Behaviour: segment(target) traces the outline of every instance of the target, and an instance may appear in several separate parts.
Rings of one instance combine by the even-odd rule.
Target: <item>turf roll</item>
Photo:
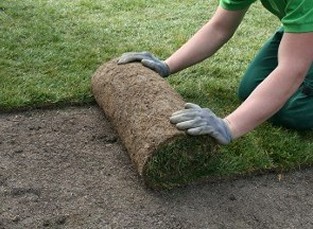
[[[196,137],[188,136],[182,131],[177,130],[175,126],[170,123],[169,118],[173,112],[183,109],[185,102],[179,94],[170,86],[168,82],[153,71],[143,66],[139,63],[133,63],[122,65],[117,64],[116,58],[101,65],[94,74],[91,81],[93,95],[98,104],[102,109],[107,117],[111,122],[119,136],[138,172],[148,186],[152,188],[170,188],[186,184],[201,179],[207,174],[211,164],[214,162],[218,153],[218,147],[210,137],[206,136]]]

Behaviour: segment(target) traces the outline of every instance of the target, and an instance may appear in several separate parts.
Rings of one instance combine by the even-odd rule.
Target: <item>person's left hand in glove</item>
[[[165,62],[160,60],[152,54],[149,52],[143,51],[145,52],[128,52],[123,54],[120,58],[118,62],[118,64],[125,64],[133,62],[141,62],[143,66],[144,66],[156,72],[161,76],[164,77],[168,77],[171,73],[169,67]]]
[[[208,135],[212,137],[220,144],[225,145],[231,142],[232,136],[230,129],[227,122],[220,118],[215,115],[210,109],[206,108],[202,108],[196,104],[190,103],[185,103],[185,109],[176,112],[171,115],[170,121],[173,125],[174,123],[178,129],[186,131],[187,134],[194,135]]]

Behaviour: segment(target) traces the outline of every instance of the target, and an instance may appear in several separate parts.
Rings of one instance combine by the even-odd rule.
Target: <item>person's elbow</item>
[[[300,85],[304,80],[308,72],[311,65],[312,64],[304,63],[299,64],[295,63],[286,63],[282,64],[282,63],[278,65],[278,69],[280,69],[283,74],[290,80],[292,80],[295,85]]]

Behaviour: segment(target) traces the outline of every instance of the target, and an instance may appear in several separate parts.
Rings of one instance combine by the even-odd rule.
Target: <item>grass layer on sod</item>
[[[246,175],[250,175],[264,173],[271,171],[282,173],[286,172],[291,169],[300,169],[302,165],[306,167],[312,164],[312,157],[310,140],[312,134],[307,133],[302,136],[296,133],[285,131],[281,129],[276,129],[270,126],[266,126],[260,130],[250,134],[248,138],[242,139],[226,147],[213,144],[200,144],[209,140],[205,137],[194,137],[178,139],[172,143],[158,149],[145,167],[143,174],[144,179],[147,184],[154,189],[170,189],[174,187],[204,180],[211,180],[215,181],[221,179]]]
[[[14,0],[3,0],[0,4],[0,27],[1,31],[0,42],[0,110],[9,110],[23,107],[65,103],[88,103],[94,101],[90,88],[90,78],[97,68],[104,62],[119,56],[124,52],[149,50],[163,60],[178,48],[205,23],[212,14],[218,3],[216,0],[202,1],[145,1],[141,0],[127,1],[76,0],[72,1],[58,0],[53,1],[31,0],[20,1]],[[236,92],[239,81],[248,64],[262,44],[279,26],[279,21],[263,9],[260,4],[254,4],[233,39],[211,59],[172,76],[167,81],[187,100],[209,108],[222,117],[239,105]],[[219,155],[207,169],[201,172],[200,176],[226,176],[270,170],[286,170],[313,165],[312,132],[298,132],[275,127],[266,123],[244,137],[227,146],[219,148]],[[174,159],[171,166],[181,171],[188,168],[183,159]],[[182,180],[191,180],[194,176],[190,177]]]

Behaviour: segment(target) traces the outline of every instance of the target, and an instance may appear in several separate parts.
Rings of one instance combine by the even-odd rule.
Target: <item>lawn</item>
[[[90,89],[90,80],[92,75],[101,64],[128,51],[150,51],[162,59],[166,58],[178,48],[208,20],[218,4],[217,0],[196,1],[186,0],[174,1],[138,0],[126,1],[106,0],[74,0],[70,1],[60,0],[49,1],[37,0],[2,0],[0,4],[0,80],[0,111],[24,108],[68,104],[89,104],[95,102]],[[210,108],[222,117],[240,104],[236,96],[238,83],[249,62],[266,39],[279,27],[280,23],[257,3],[252,6],[239,29],[231,41],[210,59],[168,78],[168,82],[188,101]],[[211,171],[212,174],[223,175],[237,174],[273,170],[283,171],[313,165],[312,132],[298,132],[272,126],[266,123],[244,137],[221,149],[221,155]]]

